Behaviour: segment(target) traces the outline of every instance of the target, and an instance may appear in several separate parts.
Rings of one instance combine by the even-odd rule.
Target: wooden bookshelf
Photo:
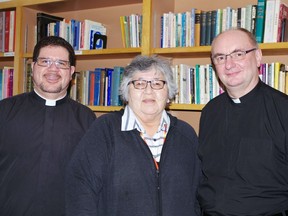
[[[23,92],[24,84],[24,60],[32,57],[32,53],[35,41],[36,12],[43,12],[69,19],[75,19],[80,20],[89,19],[101,22],[107,27],[107,49],[99,50],[90,50],[76,51],[77,61],[77,70],[88,70],[97,67],[110,67],[115,65],[124,66],[128,64],[132,58],[139,54],[148,55],[156,54],[171,59],[172,64],[179,64],[181,63],[193,65],[198,64],[206,64],[210,63],[210,46],[205,46],[181,48],[160,48],[160,39],[161,37],[160,24],[161,15],[165,12],[183,12],[193,8],[198,8],[204,10],[212,10],[229,6],[233,8],[243,7],[249,4],[257,4],[257,0],[245,0],[241,1],[223,0],[216,1],[206,0],[122,0],[115,1],[105,0],[93,1],[89,0],[14,0],[0,3],[1,10],[12,9],[16,9],[16,32],[15,51],[13,55],[7,56],[7,53],[0,53],[0,66],[14,66],[15,70],[14,81],[14,95],[18,94]],[[141,48],[123,48],[119,17],[125,15],[129,15],[133,13],[143,14],[142,39],[142,44]],[[198,130],[198,125],[203,105],[172,104],[169,108],[169,112],[193,125],[196,130]],[[277,60],[288,64],[287,54],[288,52],[288,42],[283,43],[274,43],[260,44],[264,57],[265,62],[271,62]],[[92,106],[91,109],[97,114],[105,113],[121,109],[121,107],[98,107]],[[284,0],[287,4],[288,0]]]

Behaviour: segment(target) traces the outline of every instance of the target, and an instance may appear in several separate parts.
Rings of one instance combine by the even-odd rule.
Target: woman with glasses
[[[202,111],[200,122],[199,143],[199,155],[201,160],[204,177],[199,187],[199,201],[204,212],[204,216],[214,215],[255,216],[265,215],[274,216],[288,215],[288,104],[288,96],[262,82],[259,77],[259,69],[262,59],[262,54],[252,33],[244,28],[228,30],[218,35],[212,42],[211,56],[217,74],[225,89],[224,93],[211,100]]]
[[[123,110],[104,115],[97,119],[83,139],[75,153],[68,170],[67,183],[67,210],[66,214],[72,216],[83,215],[116,216],[173,216],[177,215],[186,216],[198,215],[199,210],[196,198],[196,193],[199,177],[199,162],[196,156],[198,141],[194,130],[191,126],[167,113],[165,109],[170,100],[174,98],[177,90],[174,82],[171,68],[167,61],[156,57],[137,56],[125,69],[120,89],[121,94],[126,106]]]

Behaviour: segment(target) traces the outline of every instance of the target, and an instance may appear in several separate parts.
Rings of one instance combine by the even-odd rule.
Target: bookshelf
[[[225,0],[214,1],[208,0],[120,0],[116,1],[104,0],[93,1],[89,0],[14,0],[0,3],[1,10],[12,9],[16,9],[16,35],[14,56],[6,56],[5,53],[0,53],[0,67],[5,66],[14,66],[15,70],[14,81],[14,95],[22,93],[24,88],[24,60],[31,58],[34,45],[36,18],[36,12],[43,12],[69,19],[76,19],[80,20],[89,19],[101,22],[107,27],[107,49],[99,50],[90,50],[76,51],[77,61],[77,70],[88,70],[97,67],[111,67],[115,65],[124,66],[128,64],[134,56],[141,54],[148,55],[157,54],[161,56],[169,58],[174,65],[182,63],[191,65],[200,64],[206,64],[210,63],[210,46],[204,46],[180,48],[160,48],[160,36],[161,38],[160,23],[161,15],[165,12],[183,12],[193,8],[198,8],[202,10],[212,10],[229,6],[233,8],[243,7],[249,4],[257,4],[257,0],[245,0],[241,1]],[[120,16],[132,14],[133,13],[143,14],[142,37],[142,48],[123,48],[119,18]],[[169,112],[178,117],[188,122],[198,131],[198,125],[201,112],[204,105],[182,104],[172,104],[169,108]],[[287,56],[288,50],[288,42],[282,43],[274,43],[260,44],[264,57],[262,62],[267,62],[280,61],[288,64]],[[92,106],[91,109],[98,115],[115,110],[121,109],[121,107],[98,107]],[[282,1],[288,4],[288,0]]]

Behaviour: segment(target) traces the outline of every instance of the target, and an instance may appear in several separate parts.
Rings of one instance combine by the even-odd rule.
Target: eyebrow
[[[217,53],[211,56],[214,57],[215,57],[223,55],[228,55],[232,53],[240,51],[244,51],[246,49],[242,49],[236,48],[238,49],[235,49],[231,52],[227,54],[221,53]]]

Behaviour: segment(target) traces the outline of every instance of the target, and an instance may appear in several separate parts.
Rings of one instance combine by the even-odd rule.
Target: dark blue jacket
[[[142,139],[137,130],[127,131],[121,131],[121,118],[124,111],[119,111],[102,116],[96,120],[88,132],[81,141],[79,147],[75,153],[68,170],[67,181],[67,204],[66,209],[67,216],[91,215],[96,216],[191,216],[199,214],[198,204],[196,200],[196,191],[198,184],[200,173],[199,162],[197,156],[198,139],[194,130],[189,124],[169,115],[171,122],[168,134],[162,150],[159,172],[156,170],[151,153],[148,147]]]

